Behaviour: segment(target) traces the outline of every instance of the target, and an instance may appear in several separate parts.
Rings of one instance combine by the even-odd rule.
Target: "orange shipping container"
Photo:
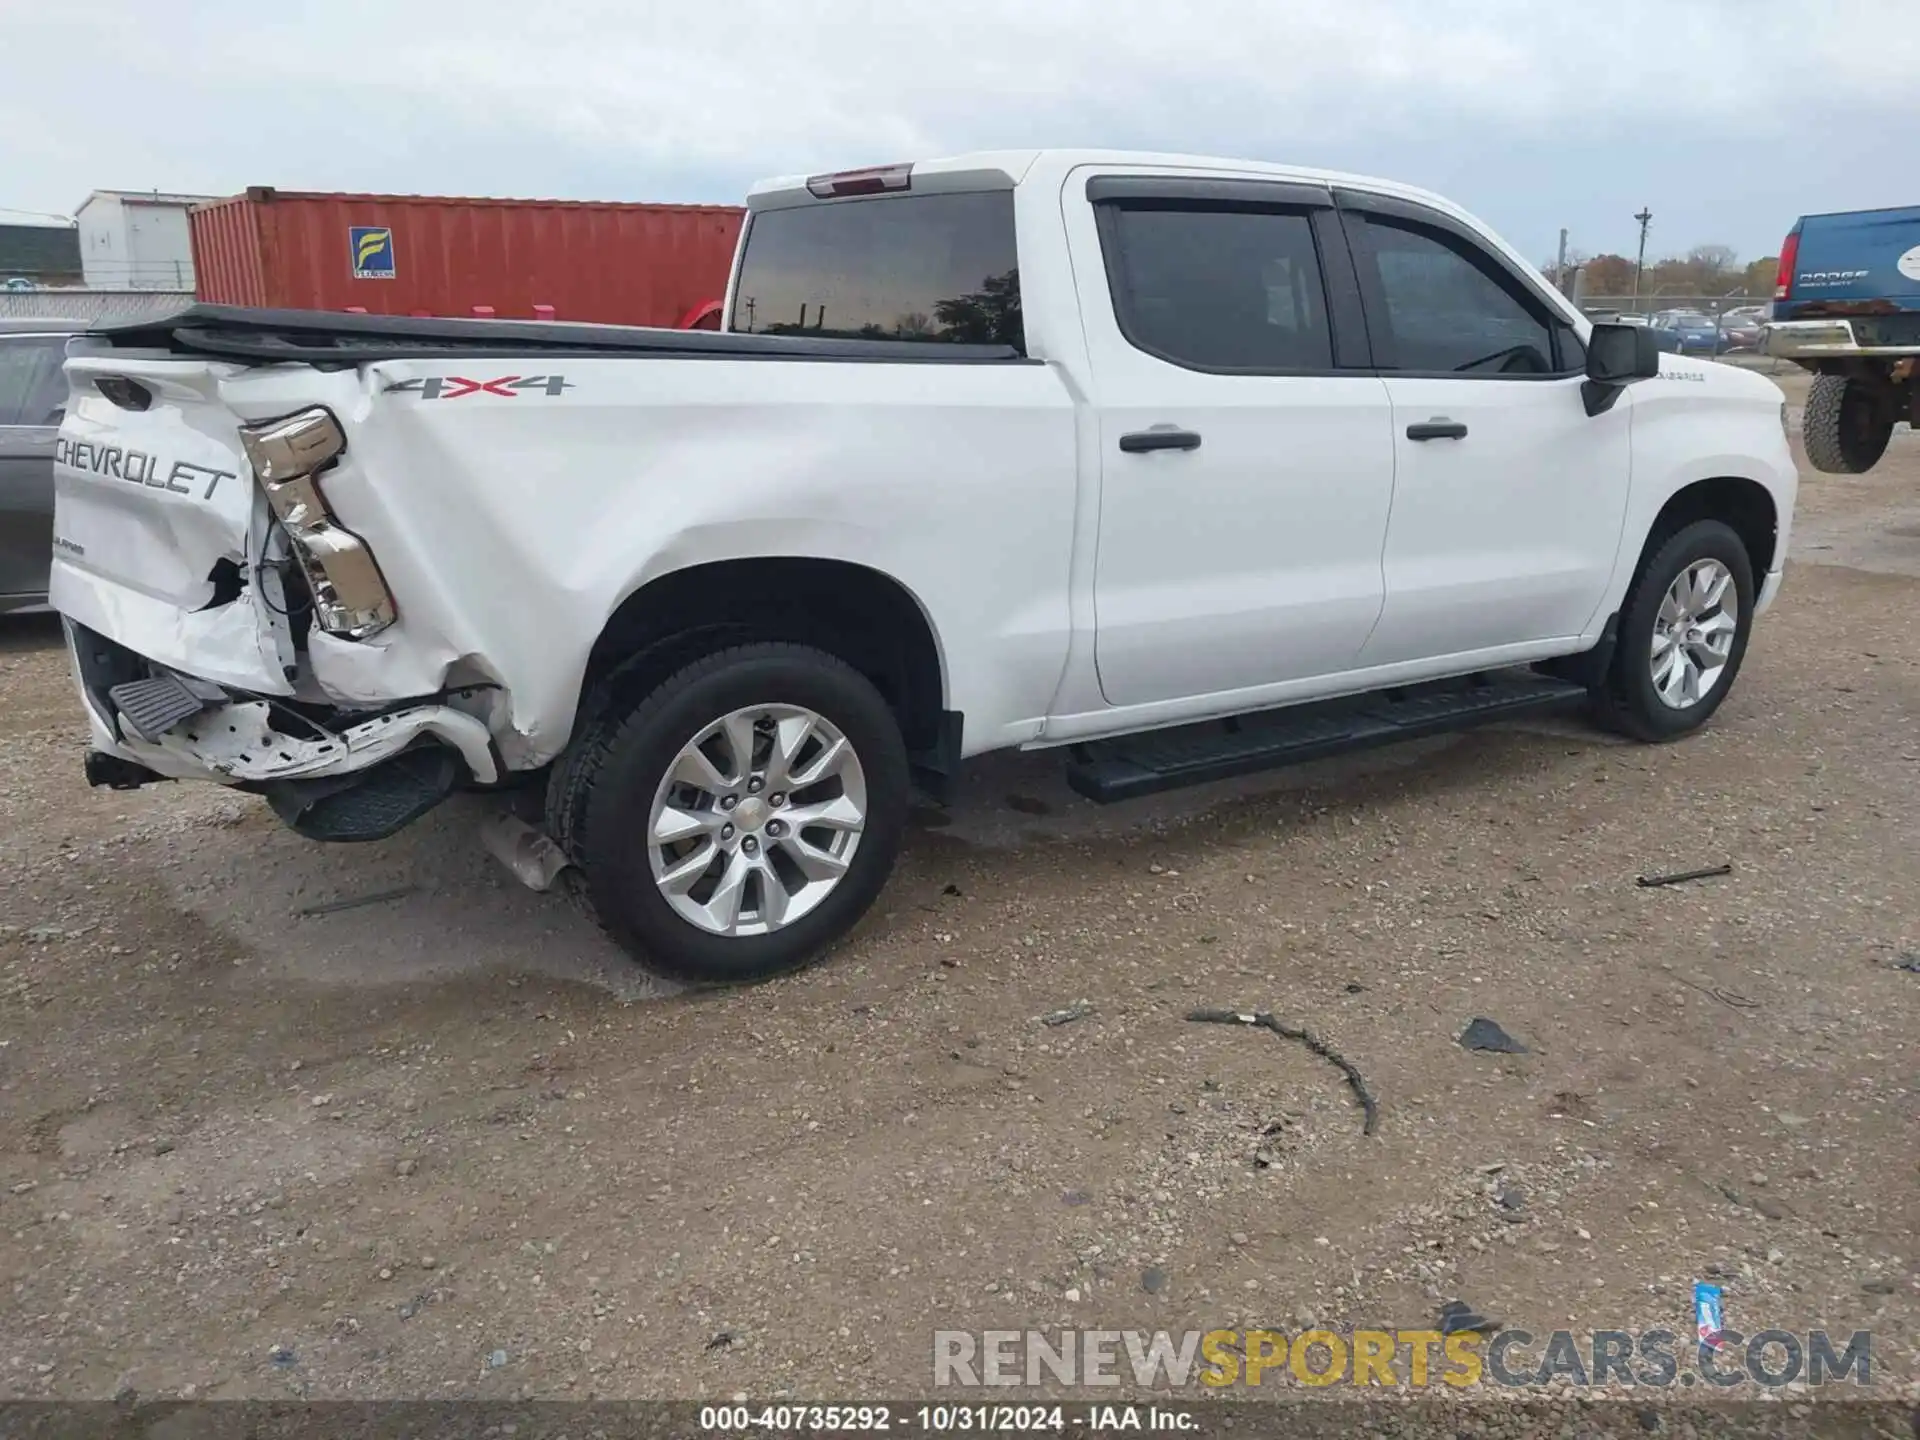
[[[490,312],[502,319],[541,318],[648,326],[713,325],[745,211],[737,207],[285,192],[257,186],[238,196],[196,208],[190,218],[197,297],[204,302],[264,307],[454,317]]]

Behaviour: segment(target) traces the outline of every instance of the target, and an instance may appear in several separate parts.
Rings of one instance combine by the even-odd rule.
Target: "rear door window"
[[[58,424],[67,392],[62,367],[66,342],[65,336],[0,337],[0,426],[38,426]]]
[[[63,368],[68,338],[61,335],[43,343],[45,352],[38,391],[29,395],[22,422],[31,425],[58,426],[64,417],[69,388]]]
[[[741,332],[929,342],[996,344],[1024,350],[1012,191],[1001,190],[830,201],[754,213],[737,277],[730,329]]]
[[[1117,320],[1126,339],[1137,348],[1185,368],[1233,373],[1307,373],[1332,371],[1333,353],[1324,284],[1311,221],[1307,212],[1156,203],[1104,207],[1103,239]]]

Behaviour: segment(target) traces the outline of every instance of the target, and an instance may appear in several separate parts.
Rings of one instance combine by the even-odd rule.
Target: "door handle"
[[[1449,420],[1445,417],[1435,417],[1429,421],[1410,424],[1405,431],[1408,439],[1415,441],[1424,441],[1436,439],[1462,439],[1468,435],[1467,424]]]
[[[1162,450],[1175,450],[1190,451],[1201,447],[1201,437],[1197,432],[1172,427],[1156,428],[1144,431],[1127,433],[1120,436],[1119,449],[1126,453],[1143,453]]]

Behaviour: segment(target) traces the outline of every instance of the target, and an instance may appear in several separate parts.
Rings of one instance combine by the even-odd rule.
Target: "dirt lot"
[[[12,622],[0,637],[0,1145],[0,1392],[15,1397],[142,1395],[854,1397],[928,1392],[933,1327],[1423,1325],[1451,1297],[1531,1331],[1689,1327],[1691,1283],[1718,1276],[1735,1328],[1873,1330],[1876,1389],[1920,1376],[1920,974],[1898,966],[1920,943],[1920,440],[1905,433],[1877,473],[1849,481],[1806,474],[1793,568],[1733,696],[1707,734],[1670,748],[1638,748],[1569,724],[1517,726],[1104,812],[1070,799],[1044,756],[979,764],[950,823],[928,815],[878,912],[829,964],[745,993],[676,996],[628,966],[561,902],[519,891],[479,849],[465,803],[382,846],[317,849],[284,834],[259,801],[202,788],[93,793],[80,779],[81,730],[51,626]],[[1364,1072],[1383,1114],[1371,1139],[1337,1071],[1292,1042],[1182,1019],[1192,1006],[1266,1007],[1320,1032]],[[1530,1055],[1468,1053],[1455,1039],[1479,1015],[1527,1041]],[[1647,890],[1634,877],[1725,862],[1731,877]],[[310,916],[301,908],[405,887],[402,898]],[[1038,1017],[1084,999],[1092,1014],[1053,1028]]]

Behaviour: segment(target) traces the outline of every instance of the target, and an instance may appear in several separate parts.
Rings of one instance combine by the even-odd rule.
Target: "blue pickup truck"
[[[1920,426],[1920,208],[1908,207],[1804,216],[1793,226],[1782,247],[1772,315],[1763,346],[1767,353],[1793,360],[1816,375],[1805,411],[1803,434],[1808,456],[1819,470],[1835,473],[1863,473],[1883,456],[1896,423]]]

